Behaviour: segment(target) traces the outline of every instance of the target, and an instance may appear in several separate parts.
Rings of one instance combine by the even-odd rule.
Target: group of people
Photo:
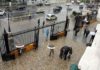
[[[85,29],[84,30],[84,31],[83,35],[86,39],[90,33],[91,35],[90,42],[93,41],[94,37],[95,37],[96,29],[94,29],[94,35],[92,32],[92,35],[89,29],[90,20],[91,18],[89,17],[91,17],[89,13],[88,12],[86,16],[76,15],[75,18],[75,25],[73,31],[74,29],[75,35],[76,37],[81,28]]]
[[[90,17],[88,13],[87,14],[86,16],[76,15],[75,18],[75,27],[74,25],[75,36],[77,36],[77,34],[80,30],[82,27],[86,27],[84,29],[84,36],[85,34],[88,29],[88,27],[90,23]],[[84,26],[84,25],[85,25],[86,26]]]

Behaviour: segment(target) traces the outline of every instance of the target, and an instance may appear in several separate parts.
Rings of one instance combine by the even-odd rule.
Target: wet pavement
[[[84,51],[86,47],[84,44],[79,43],[75,41],[73,41],[68,38],[63,37],[61,38],[60,38],[57,40],[51,42],[51,41],[46,42],[45,40],[41,46],[38,46],[40,47],[36,50],[33,50],[27,53],[25,53],[21,56],[14,60],[13,61],[3,62],[0,60],[0,70],[69,70],[70,65],[75,63],[77,64]],[[59,58],[60,48],[64,46],[64,45],[71,46],[73,49],[73,53],[71,57],[71,60],[70,61],[62,59]],[[49,56],[49,51],[50,51],[47,47],[48,43],[50,44],[54,44],[55,47],[54,54],[55,55]]]
[[[67,37],[62,37],[54,41],[45,41],[45,37],[39,38],[41,39],[41,43],[38,48],[37,50],[33,50],[29,52],[22,54],[23,55],[19,57],[14,60],[6,62],[3,62],[0,58],[0,70],[70,70],[70,65],[73,64],[78,64],[79,61],[81,57],[84,52],[86,47],[86,43],[84,42],[83,41],[82,29],[78,34],[78,35],[74,40],[72,33],[73,35],[73,31],[71,29],[68,33]],[[71,60],[67,61],[69,60],[60,59],[59,56],[60,51],[61,47],[65,46],[66,45],[72,47],[73,51],[73,53],[71,57]],[[54,51],[54,55],[50,56],[49,55],[50,50],[47,47],[48,44],[53,44],[55,47]],[[96,25],[96,23],[92,24],[91,24],[89,28],[89,30],[90,28],[92,32],[93,30],[93,29]]]

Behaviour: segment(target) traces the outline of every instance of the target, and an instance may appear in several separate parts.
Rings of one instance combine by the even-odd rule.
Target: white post
[[[12,7],[12,2],[9,2],[9,6],[10,12]]]
[[[9,7],[13,6],[12,5],[11,1],[10,3],[9,1]]]

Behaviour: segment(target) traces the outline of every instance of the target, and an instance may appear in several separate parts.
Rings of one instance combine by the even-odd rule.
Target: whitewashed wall
[[[78,66],[80,70],[100,70],[100,24],[98,24],[96,28],[97,32],[93,41],[92,46],[86,48],[85,52],[84,53],[79,62]]]

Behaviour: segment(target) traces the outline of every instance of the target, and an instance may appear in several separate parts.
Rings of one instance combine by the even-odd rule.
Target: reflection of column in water
[[[48,35],[49,38],[48,39],[50,40],[50,35],[51,27],[49,27],[49,37]]]
[[[28,35],[24,34],[24,39],[25,45],[27,43],[26,36]]]
[[[26,44],[25,35],[24,33],[23,36],[23,44]]]
[[[3,32],[2,24],[1,23],[1,18],[0,21],[0,39],[1,39]]]
[[[14,39],[16,44],[19,43],[19,35],[17,36],[15,36]]]
[[[31,43],[31,32],[28,33],[28,38],[26,39],[29,39],[28,43]]]
[[[32,43],[32,30],[30,33],[30,43]]]
[[[27,39],[27,33],[25,33],[25,37],[24,40],[26,44],[28,40]]]
[[[59,31],[59,25],[57,25],[56,28],[56,33],[60,32]]]
[[[60,27],[58,23],[57,25],[57,32],[59,32],[59,27]]]
[[[47,27],[46,32],[46,40],[48,40],[49,33],[49,29]]]

